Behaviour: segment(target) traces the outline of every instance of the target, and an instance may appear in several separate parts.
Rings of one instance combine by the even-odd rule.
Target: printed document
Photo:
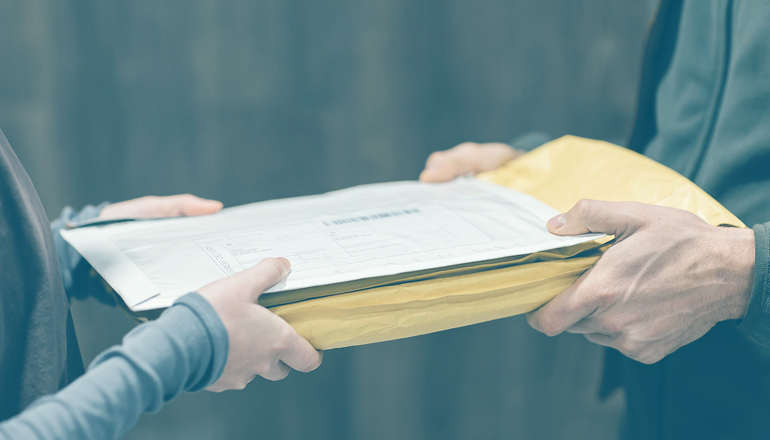
[[[62,231],[64,238],[75,247],[118,293],[130,309],[138,311],[167,307],[178,297],[214,281],[237,273],[269,257],[285,257],[293,264],[290,275],[267,292],[278,292],[330,285],[357,280],[402,274],[521,255],[569,246],[599,238],[601,234],[562,237],[548,233],[544,223],[559,212],[532,197],[473,178],[462,178],[446,183],[395,182],[360,186],[319,195],[260,202],[226,209],[209,216],[134,221]]]

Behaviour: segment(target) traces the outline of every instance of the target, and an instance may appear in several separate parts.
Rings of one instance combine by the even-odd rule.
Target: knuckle
[[[296,370],[303,372],[309,372],[314,370],[315,368],[315,363],[312,361],[308,361],[304,363]]]
[[[287,344],[285,339],[283,338],[278,338],[273,342],[272,347],[273,351],[277,353],[283,353],[287,351],[288,349],[288,344]]]
[[[222,392],[228,390],[240,390],[244,389],[247,383],[243,378],[229,378],[228,380],[215,383],[211,390],[218,392]]]
[[[614,292],[608,285],[604,284],[600,284],[597,288],[595,293],[593,296],[593,300],[598,310],[604,309],[612,305],[615,301],[616,296]]]
[[[272,381],[279,381],[284,379],[288,376],[290,371],[288,370],[278,370],[275,375],[274,375],[269,379]]]
[[[601,319],[599,323],[603,333],[611,335],[623,332],[625,326],[623,322],[617,318],[613,317],[605,317],[607,318]],[[623,341],[626,343],[627,339]]]
[[[583,217],[590,213],[593,208],[593,201],[589,199],[580,199],[574,206],[573,210],[579,215]]]
[[[618,297],[619,293],[614,280],[613,275],[609,275],[607,270],[593,270],[590,276],[590,287],[586,290],[590,291],[591,302],[595,305],[597,310],[602,310],[607,308],[614,304]]]
[[[224,385],[217,384],[215,384],[210,386],[205,390],[216,393],[220,393],[226,390],[226,387],[222,386]]]
[[[223,378],[220,378],[220,379],[208,388],[207,389],[214,392],[220,393],[230,389],[232,389],[232,385],[230,381]]]
[[[438,151],[431,153],[428,157],[426,163],[431,164],[429,163],[434,163],[440,161],[447,153],[444,151]]]
[[[271,284],[275,281],[279,280],[283,274],[281,267],[282,267],[281,263],[276,259],[264,259],[255,268],[255,272],[251,272],[251,280],[263,284]]]
[[[265,269],[266,275],[273,279],[280,277],[283,273],[283,265],[279,260],[275,259],[270,259],[267,267]]]
[[[283,325],[279,332],[277,337],[273,342],[273,349],[277,352],[281,353],[286,351],[290,348],[293,337],[293,329],[287,325]]]
[[[269,373],[271,368],[271,364],[267,361],[263,361],[258,363],[254,366],[254,373],[261,376],[264,376]]]
[[[584,221],[589,222],[595,221],[599,217],[600,205],[601,202],[595,200],[589,199],[581,199],[576,203],[575,208],[575,213],[578,217]]]
[[[307,361],[303,363],[299,371],[305,372],[309,372],[315,370],[319,366],[321,361],[318,356],[311,353],[311,356],[308,357]]]
[[[642,358],[641,354],[641,348],[639,344],[635,341],[628,338],[624,338],[619,341],[617,346],[618,350],[628,357],[633,359],[638,360]]]
[[[289,368],[283,364],[277,359],[275,359],[267,364],[267,371],[263,374],[259,374],[264,378],[271,381],[276,381],[284,379],[289,373]]]
[[[184,204],[191,201],[195,198],[192,194],[183,193],[182,194],[178,194],[165,196],[161,196],[157,197],[157,199],[172,203],[179,204]]]
[[[649,365],[656,363],[663,359],[667,354],[658,348],[653,348],[643,355],[640,355],[640,359],[637,360],[643,363]]]
[[[635,359],[639,362],[647,365],[651,365],[658,362],[661,359],[654,355],[649,355],[647,356],[646,356]]]
[[[454,148],[454,149],[458,151],[470,151],[475,150],[480,146],[476,143],[472,142],[464,142],[459,144]]]
[[[552,337],[557,335],[562,332],[557,318],[551,315],[545,315],[541,316],[538,322],[539,330],[548,336]]]

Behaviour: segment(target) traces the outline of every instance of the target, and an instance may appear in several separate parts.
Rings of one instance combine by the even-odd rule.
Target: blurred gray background
[[[51,219],[65,206],[187,192],[221,200],[228,206],[266,199],[311,194],[365,183],[416,178],[429,153],[465,141],[507,141],[530,130],[571,134],[622,142],[631,125],[644,36],[651,8],[647,1],[505,0],[329,0],[321,2],[290,0],[142,0],[105,2],[98,0],[0,0],[0,125],[31,176]],[[185,394],[157,415],[144,415],[127,439],[592,439],[613,438],[624,403],[620,394],[601,404],[596,396],[603,352],[576,335],[548,338],[531,330],[521,316],[406,340],[328,351],[320,369],[311,374],[294,373],[278,384],[257,379],[243,392]],[[118,340],[134,325],[123,313],[91,301],[73,303],[73,312],[85,362]]]

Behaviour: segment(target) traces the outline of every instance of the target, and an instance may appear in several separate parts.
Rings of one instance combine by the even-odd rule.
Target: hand
[[[460,144],[448,150],[435,152],[428,157],[425,168],[418,178],[422,182],[444,182],[469,173],[477,173],[492,170],[525,153],[502,143],[487,143],[481,144],[468,142]]]
[[[107,205],[100,211],[99,219],[137,218],[148,217],[152,218],[186,216],[213,214],[222,209],[223,204],[218,201],[203,199],[189,194],[159,197],[155,196],[147,196],[122,202]]]
[[[570,287],[527,317],[532,327],[550,336],[564,332],[581,333],[592,342],[617,349],[628,357],[647,364],[654,363],[683,346],[701,337],[719,321],[742,318],[748,306],[753,280],[754,254],[753,230],[711,226],[695,215],[686,211],[636,203],[619,203],[582,200],[568,212],[552,218],[547,225],[550,232],[560,235],[573,235],[590,232],[601,232],[616,236],[616,241],[590,270],[585,273]]]
[[[312,371],[319,366],[322,360],[322,354],[317,351],[288,324],[281,318],[256,303],[262,292],[289,274],[290,262],[284,258],[263,260],[255,266],[230,277],[218,281],[197,290],[212,306],[225,325],[229,340],[229,352],[227,362],[223,373],[219,379],[207,389],[211,391],[223,391],[229,389],[242,389],[257,375],[276,381],[286,377],[291,368],[304,372]]]

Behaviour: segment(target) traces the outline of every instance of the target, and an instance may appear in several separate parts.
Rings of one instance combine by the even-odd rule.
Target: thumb
[[[258,299],[263,292],[277,283],[285,277],[289,273],[290,263],[286,258],[281,257],[279,258],[267,258],[261,261],[256,265],[233,276],[232,278],[238,278],[239,285],[249,294],[249,301],[256,303]]]
[[[448,181],[465,174],[482,172],[492,170],[517,157],[525,152],[515,149],[504,143],[486,143],[482,144],[467,142],[458,145],[448,150],[435,152],[427,159],[425,168],[418,179],[423,182],[439,182]]]
[[[456,162],[452,157],[452,150],[431,153],[426,162],[425,168],[419,176],[419,180],[423,182],[443,182],[451,180],[462,174],[460,167],[461,162]]]
[[[199,215],[204,215],[216,213],[222,209],[223,205],[220,201],[201,198],[190,194],[186,194],[167,197],[169,202],[170,202],[169,211],[176,215],[192,216]]]
[[[577,235],[591,232],[602,233],[619,237],[625,234],[639,229],[643,224],[641,204],[630,202],[612,202],[582,199],[572,209],[551,219],[547,223],[547,227],[550,232],[559,235]]]

